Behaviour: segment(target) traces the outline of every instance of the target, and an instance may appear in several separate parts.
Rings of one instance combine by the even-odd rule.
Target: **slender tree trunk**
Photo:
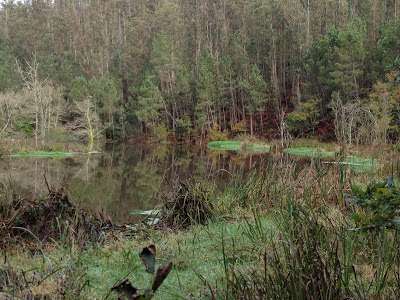
[[[253,114],[251,114],[250,117],[250,125],[251,135],[253,138]]]
[[[94,136],[89,113],[89,106],[86,111],[86,115],[88,123],[88,127],[90,139],[89,152],[91,152],[93,148],[94,140]]]

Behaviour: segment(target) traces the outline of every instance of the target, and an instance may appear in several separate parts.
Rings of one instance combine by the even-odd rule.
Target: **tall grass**
[[[346,197],[357,175],[345,166],[322,165],[317,159],[300,170],[293,164],[281,157],[276,157],[264,165],[263,172],[251,172],[241,181],[236,179],[232,186],[231,207],[250,207],[251,214],[246,220],[243,233],[255,250],[253,261],[259,261],[258,266],[245,268],[235,265],[224,259],[222,284],[215,286],[212,298],[229,299],[331,299],[348,298],[371,299],[379,298],[397,299],[400,289],[399,273],[400,251],[398,245],[399,232],[392,230],[379,230],[371,232],[349,230],[355,226],[349,216],[350,208],[347,204]],[[262,226],[262,219],[265,214],[272,216],[277,230],[272,232]],[[225,253],[223,257],[228,257],[230,253]]]

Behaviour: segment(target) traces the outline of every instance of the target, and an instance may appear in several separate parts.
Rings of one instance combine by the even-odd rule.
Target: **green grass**
[[[326,163],[335,164],[346,165],[350,166],[351,170],[359,172],[368,171],[370,171],[376,169],[379,165],[379,164],[378,160],[370,158],[366,158],[355,156],[348,156],[345,161],[339,162],[324,162]]]
[[[12,153],[8,156],[10,157],[33,158],[63,158],[72,156],[80,154],[97,154],[102,152],[93,151],[91,152],[73,152],[53,151],[47,151],[37,150],[39,151],[27,152]]]
[[[186,231],[182,231],[175,234],[151,230],[133,239],[120,239],[107,243],[101,247],[90,247],[82,252],[78,249],[66,249],[61,246],[53,249],[47,249],[44,256],[40,254],[32,256],[28,253],[22,252],[12,255],[9,261],[15,270],[32,270],[44,276],[55,270],[59,270],[42,283],[42,290],[51,295],[56,287],[57,280],[67,276],[76,277],[85,274],[81,281],[89,280],[90,285],[85,288],[80,296],[84,299],[103,299],[108,295],[107,299],[116,299],[116,294],[109,294],[110,288],[127,277],[135,288],[149,288],[153,277],[145,272],[145,268],[138,255],[143,248],[154,241],[157,247],[157,259],[156,268],[170,261],[174,263],[174,268],[158,291],[153,299],[184,299],[190,294],[199,296],[200,291],[205,292],[205,283],[198,275],[204,276],[213,286],[217,280],[221,280],[224,275],[226,264],[245,267],[257,266],[257,252],[252,245],[252,241],[246,237],[247,227],[246,221],[238,221],[230,223],[215,221],[206,226],[196,226]],[[274,230],[274,226],[271,220],[265,217],[261,221],[266,231]]]
[[[10,157],[23,157],[30,158],[28,157],[43,158],[62,158],[72,156],[78,153],[70,152],[64,152],[60,151],[52,152],[42,151],[38,150],[40,151],[28,152],[11,153],[9,156]]]
[[[333,152],[324,151],[324,150],[318,148],[304,147],[300,147],[298,148],[289,148],[283,149],[283,152],[295,155],[304,156],[311,156],[309,157],[315,156],[324,157],[335,156],[335,153]]]
[[[214,142],[210,142],[207,146],[211,149],[214,150],[225,151],[223,150],[236,151],[242,150],[247,151],[269,151],[270,147],[266,145],[258,144],[251,144],[247,145],[245,142],[235,141],[212,141]]]

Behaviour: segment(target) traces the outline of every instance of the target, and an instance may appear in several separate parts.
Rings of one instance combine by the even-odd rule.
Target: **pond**
[[[137,144],[133,145],[110,145],[103,149],[101,153],[87,155],[76,155],[63,158],[43,158],[14,157],[1,160],[1,168],[0,181],[7,184],[11,184],[16,194],[26,197],[31,194],[42,195],[48,192],[46,181],[56,188],[66,186],[70,199],[93,211],[102,213],[105,217],[110,218],[116,223],[129,222],[133,221],[136,217],[131,213],[136,210],[151,210],[159,204],[157,194],[169,190],[174,181],[192,178],[195,182],[208,181],[214,183],[221,189],[225,187],[231,175],[225,171],[236,172],[240,169],[243,173],[255,162],[264,159],[268,154],[241,154],[225,151],[221,152],[212,150],[205,147],[191,147],[164,145],[148,145]]]

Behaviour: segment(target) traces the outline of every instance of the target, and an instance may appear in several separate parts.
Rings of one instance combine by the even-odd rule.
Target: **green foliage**
[[[257,65],[253,65],[252,72],[248,80],[249,81],[242,81],[240,84],[241,88],[251,97],[247,99],[245,106],[246,111],[250,116],[250,132],[253,137],[253,117],[257,112],[262,113],[267,109],[265,107],[269,100],[268,92],[266,83],[263,78],[260,70]],[[262,115],[261,117],[261,123],[262,121]]]
[[[212,141],[227,141],[229,133],[228,134],[227,130],[221,131],[221,130],[220,126],[216,123],[214,123],[212,128],[210,132],[209,139]]]
[[[245,122],[246,121],[242,121],[237,123],[232,127],[231,134],[234,136],[236,136],[244,134],[247,132],[247,128]]]
[[[200,66],[199,79],[197,82],[197,93],[198,101],[195,109],[197,120],[197,124],[203,131],[211,127],[211,125],[213,122],[213,118],[212,113],[214,104],[217,99],[217,94],[216,79],[215,68],[216,66],[213,55],[207,51],[203,51],[200,60]]]
[[[319,114],[315,119],[299,107],[291,116],[291,133],[301,135],[315,128],[317,120],[332,121],[328,104],[334,92],[341,94],[345,103],[354,98],[365,98],[372,85],[395,67],[394,63],[398,54],[400,32],[395,0],[388,1],[381,5],[370,0],[361,5],[359,1],[309,1],[253,0],[236,3],[217,2],[212,5],[200,5],[188,0],[182,2],[148,1],[139,5],[135,2],[118,0],[101,5],[95,1],[3,1],[0,18],[0,92],[21,90],[24,84],[15,63],[19,64],[22,73],[30,70],[29,62],[36,56],[38,64],[37,73],[41,80],[54,83],[64,91],[65,116],[60,116],[66,128],[76,128],[76,107],[68,102],[80,103],[89,98],[96,114],[99,130],[94,135],[106,132],[107,139],[130,136],[165,121],[168,130],[175,129],[176,120],[189,116],[194,128],[201,130],[202,138],[209,134],[213,123],[217,122],[225,129],[242,120],[249,121],[249,133],[271,137],[275,136],[282,112],[289,110],[288,100],[293,97],[299,99],[321,99]],[[145,74],[153,75],[151,82],[158,87],[163,103],[161,110],[158,104],[147,106],[149,95],[141,94],[140,87],[149,88]],[[398,133],[392,130],[387,135],[397,139]],[[34,104],[30,103],[23,110],[31,109]]]
[[[155,134],[158,140],[159,139],[161,141],[167,141],[168,137],[169,134],[168,129],[165,123],[163,122],[162,122],[156,126],[154,130],[155,130]]]
[[[380,75],[380,77],[384,77],[382,75],[391,71],[391,66],[393,66],[393,62],[397,59],[399,55],[398,50],[400,47],[400,26],[398,26],[398,20],[392,20],[384,24],[383,24],[379,31],[379,39],[377,42],[373,53],[374,57],[373,63],[375,68],[378,73],[373,75]]]
[[[158,88],[158,86],[154,84],[153,80],[154,76],[153,76],[148,73],[145,78],[139,90],[138,103],[138,109],[136,110],[136,114],[139,120],[149,126],[154,130],[159,120],[160,111],[163,106],[162,100],[163,101],[161,93]]]
[[[174,75],[178,74],[181,67],[181,53],[176,42],[172,36],[168,34],[162,29],[155,37],[153,41],[153,50],[151,54],[151,62],[154,66],[156,72],[161,80],[169,82],[174,83],[176,78],[169,77],[174,73]]]
[[[79,77],[75,77],[71,84],[69,95],[73,102],[81,102],[87,99],[90,95],[90,93],[88,83],[86,79],[82,76],[77,76]]]
[[[333,152],[323,151],[322,149],[316,148],[304,147],[300,147],[298,148],[289,148],[283,149],[283,152],[296,155],[305,156],[317,156],[324,157],[335,156],[335,153]]]
[[[362,80],[364,61],[366,57],[366,52],[365,48],[367,32],[365,23],[358,18],[349,24],[344,28],[332,28],[314,45],[310,51],[307,66],[307,70],[310,77],[314,78],[314,82],[308,82],[310,90],[315,89],[314,83],[317,85],[322,97],[326,99],[335,91],[341,92],[344,97],[351,97],[358,96],[361,87],[359,84]],[[311,90],[310,94],[315,94]]]
[[[400,190],[394,182],[392,177],[388,177],[385,181],[380,182],[369,185],[364,189],[356,186],[352,187],[352,192],[348,200],[349,203],[360,208],[358,212],[351,214],[352,219],[357,223],[357,229],[367,230],[378,229],[393,229],[400,230]]]
[[[268,90],[267,89],[267,85],[262,76],[260,70],[257,65],[254,65],[250,76],[248,81],[241,82],[241,86],[250,96],[249,100],[246,105],[246,109],[250,115],[254,115],[256,112],[260,112],[265,111],[265,104],[270,100],[267,94]]]
[[[9,89],[15,88],[19,84],[21,80],[19,75],[16,70],[15,58],[14,54],[12,50],[8,48],[2,49],[0,42],[0,92],[3,92]]]
[[[25,137],[33,137],[35,129],[35,120],[34,120],[31,118],[26,117],[23,117],[16,119],[13,124],[14,128],[19,132],[20,132],[24,133]]]
[[[192,131],[192,124],[190,120],[186,117],[185,119],[176,119],[176,124],[175,133],[178,140],[188,140]]]
[[[320,109],[320,105],[322,100],[318,98],[310,99],[305,102],[298,103],[294,111],[286,115],[287,121],[288,130],[292,133],[297,134],[303,134],[311,129],[313,133],[315,128],[319,123]]]

